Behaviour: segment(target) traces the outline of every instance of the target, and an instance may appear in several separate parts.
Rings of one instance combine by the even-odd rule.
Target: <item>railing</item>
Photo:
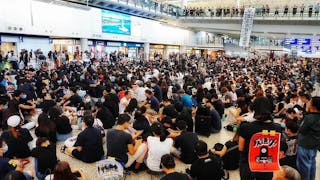
[[[286,9],[270,9],[268,10],[260,8],[255,8],[255,17],[290,17],[313,18],[317,18],[318,20],[320,6],[319,8],[313,8],[310,12],[308,8],[301,12],[300,8],[297,8],[293,9],[293,8],[285,10]],[[184,10],[183,14],[181,18],[201,18],[205,17],[218,18],[228,17],[232,18],[236,17],[240,18],[242,17],[244,13],[244,9],[232,9],[226,8],[224,9],[219,8],[215,9],[208,9]]]

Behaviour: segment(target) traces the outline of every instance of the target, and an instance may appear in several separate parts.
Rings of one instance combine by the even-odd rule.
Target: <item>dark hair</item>
[[[25,176],[22,172],[18,171],[12,171],[10,172],[5,176],[3,180],[27,180]]]
[[[15,90],[13,94],[14,97],[16,97],[20,96],[23,92],[20,90]]]
[[[129,102],[128,106],[125,108],[124,112],[128,112],[131,113],[138,107],[138,103],[136,99],[134,98],[132,98]]]
[[[198,140],[195,144],[195,151],[198,156],[202,156],[207,154],[208,152],[207,144],[203,141],[202,140]]]
[[[272,120],[272,114],[268,111],[264,110],[266,111],[260,112],[262,113],[256,114],[255,113],[254,118],[259,121],[263,121],[263,122],[268,120]]]
[[[285,125],[286,123],[286,128],[290,130],[291,130],[292,133],[297,133],[299,129],[299,128],[298,124],[292,121],[286,121]]]
[[[165,129],[161,123],[156,122],[152,124],[151,127],[151,131],[156,135],[160,137],[160,141],[162,142],[165,141],[166,138]]]
[[[166,154],[162,156],[161,159],[161,165],[168,169],[176,168],[175,167],[175,163],[174,158],[173,156],[169,154]]]
[[[54,176],[53,180],[77,180],[77,179],[73,174],[70,167],[69,163],[65,161],[61,161],[59,162],[58,162],[54,170]]]
[[[176,122],[176,126],[178,129],[183,131],[184,130],[187,128],[187,124],[186,121],[182,120],[180,120]]]
[[[145,91],[146,94],[151,95],[153,94],[151,90],[147,89]]]
[[[51,120],[53,120],[59,117],[62,113],[61,109],[59,107],[55,106],[56,107],[51,107],[53,108],[49,109],[48,114]]]
[[[316,96],[317,97],[312,97],[311,99],[311,103],[313,107],[314,107],[318,110],[316,111],[320,111],[320,97]]]
[[[92,127],[94,123],[94,117],[91,115],[85,115],[83,118],[83,122],[85,123],[87,127]]]
[[[286,142],[284,141],[280,141],[280,151],[283,151],[285,154],[288,149],[288,146]]]
[[[131,118],[130,117],[128,114],[120,114],[118,117],[117,125],[118,123],[118,125],[122,125],[127,122],[129,122]]]

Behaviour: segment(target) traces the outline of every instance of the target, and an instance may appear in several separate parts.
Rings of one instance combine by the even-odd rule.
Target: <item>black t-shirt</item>
[[[221,180],[221,177],[223,177],[224,173],[223,171],[221,162],[215,157],[211,155],[209,157],[201,159],[196,160],[191,166],[190,173],[191,177],[196,178],[198,179],[196,180],[207,180],[208,178],[211,180]]]
[[[87,128],[81,132],[80,132],[74,145],[74,147],[80,146],[82,147],[82,151],[80,153],[81,155],[80,160],[90,163],[93,162],[100,160],[104,153],[102,143],[102,136],[100,131],[93,127],[89,127]]]
[[[21,128],[19,130],[20,135],[16,138],[8,131],[3,132],[2,136],[1,136],[7,144],[8,146],[8,151],[5,156],[11,159],[14,157],[19,158],[26,158],[30,156],[30,150],[28,144],[29,142],[33,140],[33,139],[30,133],[27,129]]]
[[[103,124],[103,128],[105,129],[109,129],[112,128],[115,123],[116,120],[110,110],[105,107],[104,107],[98,111],[96,117],[96,118],[100,119]]]
[[[9,115],[19,115],[19,106],[20,102],[14,98],[13,100],[9,101],[8,105],[9,111],[10,112]]]
[[[279,160],[279,162],[280,166],[287,165],[295,169],[297,169],[296,162],[296,156],[287,156]]]
[[[57,133],[62,134],[67,134],[71,132],[72,130],[70,122],[68,118],[69,117],[64,116],[63,116],[56,118],[55,121]]]
[[[238,143],[234,141],[229,141],[225,143],[226,148],[227,146],[227,151],[225,155],[222,157],[224,169],[229,170],[235,170],[239,168],[239,165],[240,153],[238,149]]]
[[[256,133],[262,132],[262,130],[274,130],[277,132],[281,133],[281,128],[280,124],[278,124],[270,122],[270,123],[258,121],[253,121],[255,122],[247,123],[243,123],[239,128],[239,135],[243,138],[245,139],[245,147],[243,151],[242,153],[241,151],[241,162],[246,163],[248,163],[248,158],[249,144],[252,136]]]
[[[174,172],[172,173],[170,173],[161,178],[160,180],[189,180],[189,179],[188,175],[182,173]]]
[[[46,170],[49,169],[53,172],[54,169],[57,162],[56,150],[56,146],[52,145],[47,146],[49,147],[37,147],[32,150],[31,153],[32,156],[37,159],[38,166],[37,167],[39,172],[40,172],[43,174],[45,174]]]
[[[224,103],[220,100],[219,100],[212,102],[212,103],[217,112],[219,113],[220,117],[221,119],[224,113],[224,108],[225,110]]]
[[[132,144],[132,136],[129,134],[121,130],[111,129],[107,131],[107,155],[113,157],[114,157],[124,163],[126,163],[128,160],[128,154],[127,156],[128,148],[128,144]]]
[[[194,146],[198,139],[197,135],[195,133],[183,131],[180,135],[176,137],[174,147],[178,149],[181,148],[181,161],[187,164],[191,164],[192,163],[197,159],[197,155],[195,154],[195,150]]]

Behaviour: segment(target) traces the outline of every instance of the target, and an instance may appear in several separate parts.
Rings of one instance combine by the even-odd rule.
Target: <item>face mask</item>
[[[151,86],[154,87],[157,85],[155,83],[151,83]]]
[[[8,105],[4,105],[6,106],[3,106],[3,110],[4,110],[8,109]]]
[[[101,98],[101,103],[104,103],[105,101],[105,99],[103,98]]]
[[[25,99],[27,98],[27,95],[24,95],[20,98]]]
[[[63,90],[63,93],[66,94],[64,95],[69,94],[69,90]]]
[[[91,100],[90,98],[86,98],[85,101],[86,102],[88,103],[92,101]]]
[[[78,95],[82,98],[86,95],[86,91],[80,90],[78,91]]]
[[[286,127],[285,123],[280,123],[281,127],[284,128]]]
[[[60,84],[62,83],[62,80],[58,80],[57,83]]]
[[[3,148],[4,153],[6,153],[8,150],[8,145],[4,145],[6,146],[4,147]]]

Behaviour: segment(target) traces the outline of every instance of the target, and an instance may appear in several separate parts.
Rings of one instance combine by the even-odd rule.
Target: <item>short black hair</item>
[[[202,140],[198,140],[195,144],[195,151],[198,156],[202,156],[207,154],[208,152],[207,144],[203,141]]]
[[[91,115],[87,115],[83,117],[83,121],[86,125],[88,127],[92,127],[94,123],[94,117]]]
[[[183,131],[184,130],[187,128],[187,124],[186,121],[182,120],[180,120],[176,122],[176,126],[178,129]]]
[[[15,90],[13,94],[14,97],[16,97],[20,96],[23,92],[20,90]]]
[[[118,117],[117,125],[118,123],[118,125],[122,125],[127,122],[129,122],[131,118],[130,117],[128,114],[120,114]]]
[[[292,121],[288,121],[288,119],[285,124],[287,129],[291,130],[292,133],[297,133],[299,129],[299,125],[296,123]]]
[[[16,171],[12,171],[7,174],[4,178],[4,180],[26,180],[26,178],[24,174],[22,172],[18,171],[14,170]]]
[[[147,89],[145,91],[146,94],[152,95],[153,94],[151,90]]]
[[[174,158],[173,156],[169,154],[166,154],[162,156],[161,159],[161,165],[168,169],[176,168],[175,167],[175,163]]]

